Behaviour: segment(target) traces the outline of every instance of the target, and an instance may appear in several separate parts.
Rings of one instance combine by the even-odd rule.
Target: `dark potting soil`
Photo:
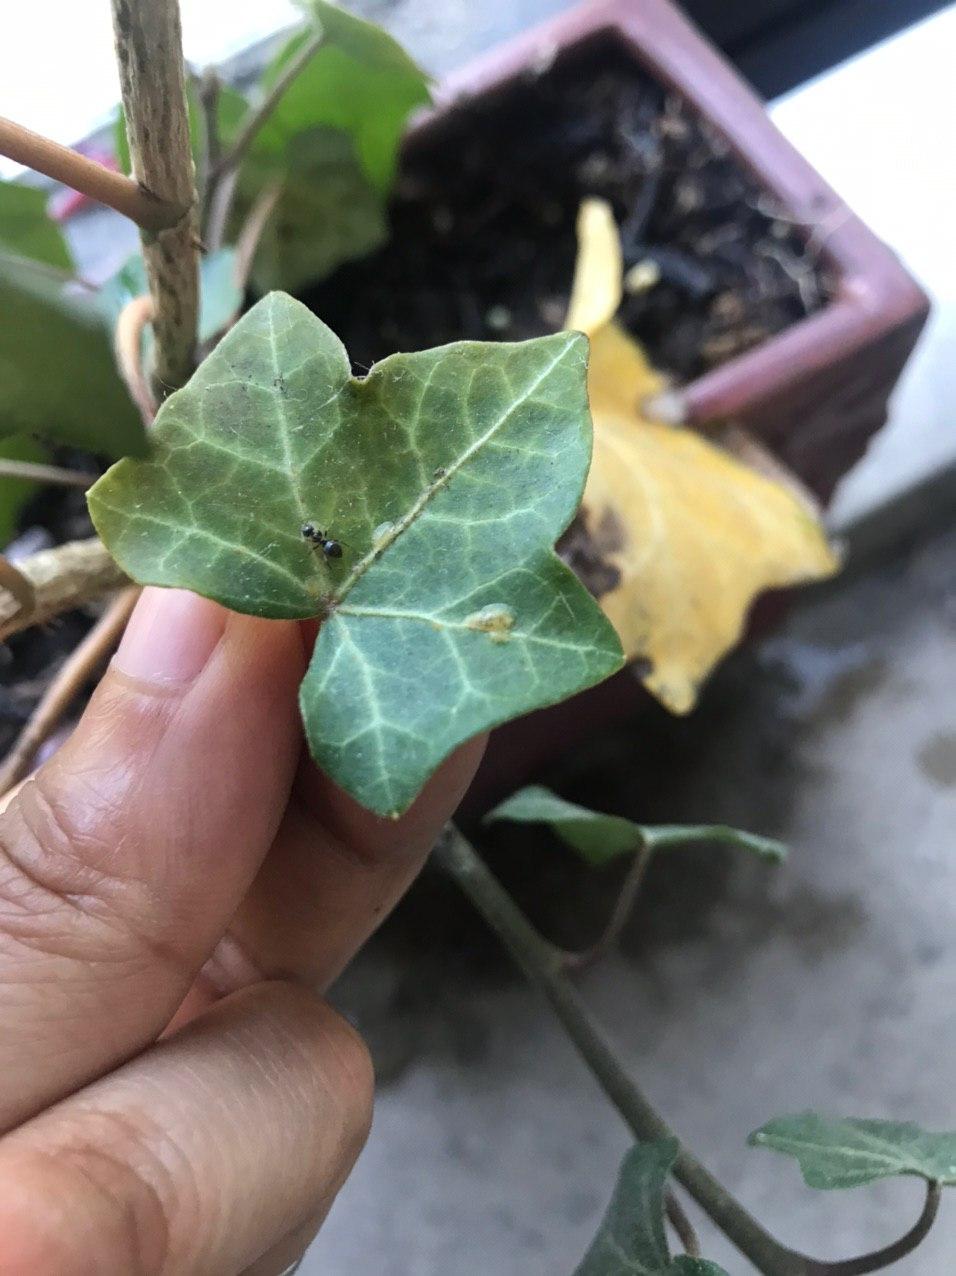
[[[822,306],[829,287],[801,228],[782,214],[731,154],[726,144],[680,97],[666,91],[610,36],[565,53],[553,66],[480,100],[461,105],[431,133],[421,134],[406,148],[390,210],[392,238],[374,255],[344,266],[302,298],[342,337],[358,373],[395,350],[415,350],[463,338],[517,340],[558,330],[564,319],[574,266],[576,216],[582,197],[593,195],[610,200],[621,229],[626,269],[638,268],[620,317],[660,369],[682,382],[744,351]]]

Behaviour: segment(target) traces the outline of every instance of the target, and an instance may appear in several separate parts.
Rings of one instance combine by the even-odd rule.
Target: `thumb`
[[[298,626],[231,615],[213,603],[181,591],[147,589],[138,604],[119,650],[72,738],[19,792],[0,818],[0,1081],[0,1130],[8,1128],[142,1048],[162,1030],[241,901],[274,835],[287,800],[300,744],[295,695],[305,662]]]

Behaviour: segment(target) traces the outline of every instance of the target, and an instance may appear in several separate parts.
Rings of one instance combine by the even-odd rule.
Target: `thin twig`
[[[184,384],[193,371],[199,306],[198,235],[193,168],[189,132],[178,0],[112,0],[116,51],[132,168],[135,176],[163,198],[190,211],[175,226],[154,235],[142,234],[142,249],[154,305],[155,367],[152,375],[157,398]]]
[[[0,478],[10,478],[52,485],[85,489],[92,485],[99,477],[95,474],[78,471],[54,465],[2,458],[0,458]]]
[[[66,185],[98,202],[113,208],[136,223],[143,231],[156,232],[175,226],[186,216],[189,205],[180,201],[161,197],[141,183],[105,167],[72,149],[61,145],[4,117],[0,117],[0,154]]]
[[[144,295],[132,299],[121,311],[114,328],[114,352],[118,370],[146,426],[150,426],[157,412],[157,404],[142,366],[142,337],[144,329],[153,320],[154,304],[151,296]]]
[[[616,945],[630,917],[655,850],[649,842],[643,841],[636,851],[633,860],[623,881],[608,921],[596,942],[588,948],[578,952],[567,952],[564,956],[564,967],[568,970],[581,970],[603,957]]]
[[[247,113],[233,142],[210,170],[211,181],[217,181],[225,174],[238,166],[253,139],[271,115],[289,86],[323,45],[326,36],[321,32],[315,32],[299,49],[286,65],[262,101]]]
[[[234,272],[235,282],[240,289],[245,289],[262,234],[274,210],[282,191],[282,183],[275,182],[262,190],[257,197],[237,237]]]
[[[0,642],[34,624],[40,624],[128,584],[128,579],[97,537],[86,540],[70,542],[52,549],[40,551],[20,561],[17,566],[20,574],[28,580],[34,591],[35,598],[32,613],[25,613],[11,590],[0,589]]]
[[[36,593],[33,580],[4,556],[0,554],[0,587],[8,592],[15,605],[13,616],[24,621],[24,625],[28,624],[36,609]]]
[[[126,588],[112,601],[98,621],[66,660],[47,689],[0,767],[0,798],[29,773],[32,762],[38,750],[56,729],[74,701],[110,654],[122,633],[139,593],[139,588]]]
[[[596,1024],[562,967],[562,953],[542,938],[484,864],[472,846],[450,825],[434,852],[437,862],[449,873],[499,937],[531,982],[543,993],[590,1070],[640,1142],[675,1136],[625,1069],[601,1028]],[[816,1276],[808,1259],[781,1244],[682,1146],[674,1166],[674,1175],[723,1232],[765,1276]]]

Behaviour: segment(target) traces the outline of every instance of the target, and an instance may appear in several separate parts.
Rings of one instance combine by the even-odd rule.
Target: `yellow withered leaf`
[[[576,225],[578,251],[565,328],[591,334],[610,321],[620,306],[623,289],[623,257],[619,231],[610,205],[606,200],[591,197],[581,202]]]
[[[598,601],[618,632],[628,659],[647,662],[644,684],[671,711],[682,714],[693,708],[699,687],[716,663],[739,640],[753,599],[763,591],[829,577],[839,566],[813,510],[791,485],[764,475],[694,431],[646,420],[639,406],[664,389],[664,378],[651,367],[637,342],[606,317],[590,329],[591,351],[588,383],[594,430],[594,452],[580,517],[603,588]],[[605,313],[613,287],[594,282],[591,307],[576,285],[589,278],[599,256],[583,241],[576,280],[574,325],[584,327],[581,316]],[[579,229],[604,235],[595,214],[582,212]]]

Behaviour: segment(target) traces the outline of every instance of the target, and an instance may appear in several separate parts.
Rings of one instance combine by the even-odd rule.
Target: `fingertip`
[[[378,816],[363,807],[327,776],[305,754],[296,781],[296,792],[336,840],[360,859],[376,859],[383,855],[400,853],[414,857],[429,850],[446,822],[454,813],[473,779],[486,748],[488,736],[482,733],[458,747],[435,771],[409,809],[396,819]]]

